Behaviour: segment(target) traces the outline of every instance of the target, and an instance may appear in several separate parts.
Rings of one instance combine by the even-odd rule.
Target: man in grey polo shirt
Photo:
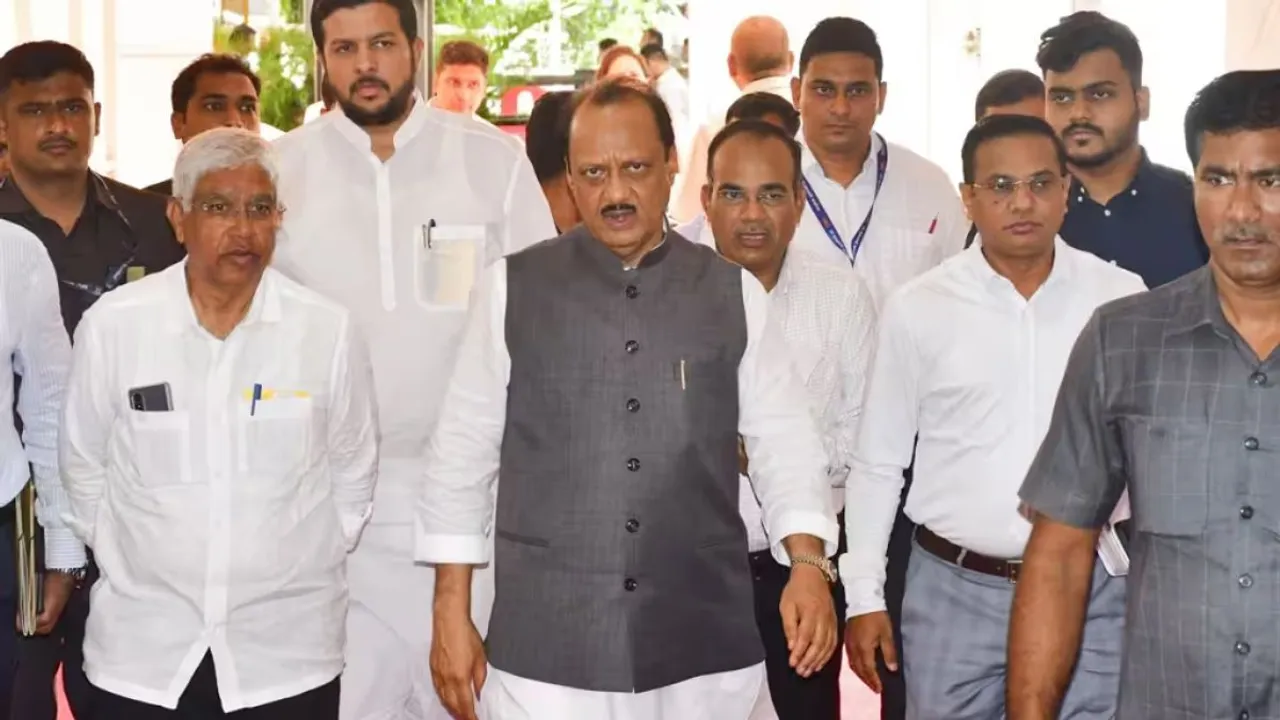
[[[1055,718],[1078,651],[1097,537],[1124,488],[1130,489],[1133,517],[1125,657],[1117,720],[1198,720],[1227,717],[1250,720],[1280,717],[1280,545],[1280,489],[1275,456],[1280,447],[1280,146],[1280,70],[1232,72],[1203,88],[1186,115],[1187,147],[1196,168],[1195,209],[1212,256],[1209,265],[1163,287],[1103,306],[1081,334],[1069,363],[1049,431],[1020,494],[1038,514],[1016,591],[1010,640],[1008,717],[1012,720]]]

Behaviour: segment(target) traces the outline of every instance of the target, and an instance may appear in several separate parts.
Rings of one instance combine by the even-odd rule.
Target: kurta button
[[[639,521],[633,518],[626,521],[625,526],[628,532],[632,533],[636,533],[639,529],[640,525]]]
[[[1234,646],[1234,649],[1237,654],[1242,656],[1246,656],[1252,651],[1250,646],[1247,642],[1241,641],[1237,641]]]
[[[628,340],[625,344],[625,351],[630,354],[633,354],[637,352],[639,348],[639,342],[632,340]]]
[[[1258,439],[1255,437],[1247,437],[1244,442],[1244,446],[1246,450],[1253,451],[1259,449],[1260,444]]]
[[[638,471],[640,468],[640,461],[635,458],[631,458],[626,461],[626,466],[629,471],[634,472]]]
[[[1247,574],[1238,577],[1238,583],[1241,588],[1247,589],[1253,586],[1254,582],[1252,577]]]
[[[1238,716],[1238,720],[1250,720],[1250,712],[1246,709],[1242,709]]]
[[[624,579],[623,587],[627,592],[635,591],[638,585],[637,581],[631,578]]]
[[[1248,505],[1240,507],[1239,513],[1240,517],[1245,520],[1248,520],[1252,518],[1254,514],[1254,510],[1252,506]]]
[[[1249,379],[1251,384],[1255,386],[1261,387],[1265,386],[1268,380],[1268,376],[1262,372],[1255,372],[1251,374]]]
[[[636,398],[632,398],[627,400],[626,407],[628,411],[634,413],[639,411],[640,407],[640,402]]]
[[[625,293],[627,298],[631,299],[635,299],[639,294],[639,290],[636,286],[632,285],[628,285],[625,289]]]

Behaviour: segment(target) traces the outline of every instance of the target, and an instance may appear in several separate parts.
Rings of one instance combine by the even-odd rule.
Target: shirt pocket
[[[1199,536],[1205,532],[1208,516],[1211,445],[1210,429],[1207,424],[1170,418],[1131,417],[1121,420],[1125,453],[1129,461],[1130,499],[1133,510],[1133,523],[1139,532],[1168,536]]]
[[[139,486],[154,488],[187,484],[191,482],[189,415],[187,411],[166,411],[144,412],[127,410],[128,431],[131,437]]]
[[[435,224],[423,227],[414,243],[414,277],[415,297],[420,306],[432,310],[464,310],[468,307],[471,291],[484,264],[487,238],[487,226],[482,224],[460,225]]]
[[[301,474],[309,457],[312,422],[313,399],[296,397],[240,402],[240,443],[239,471],[252,476],[283,477]]]

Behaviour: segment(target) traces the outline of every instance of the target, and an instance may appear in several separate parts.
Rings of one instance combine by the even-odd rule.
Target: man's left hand
[[[801,677],[808,677],[820,670],[830,659],[837,646],[837,623],[834,602],[830,586],[825,575],[817,568],[807,565],[793,565],[789,580],[782,594],[780,609],[790,654],[790,664]]]
[[[51,570],[44,573],[43,590],[43,611],[37,616],[36,635],[49,635],[56,626],[76,586],[76,579],[70,574]]]

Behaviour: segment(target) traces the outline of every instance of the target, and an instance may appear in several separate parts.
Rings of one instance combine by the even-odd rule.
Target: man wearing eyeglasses
[[[100,110],[94,99],[94,71],[84,55],[72,46],[44,40],[16,46],[0,59],[0,142],[7,144],[11,171],[0,183],[0,218],[26,228],[41,240],[56,270],[63,323],[72,334],[84,312],[104,293],[134,278],[163,269],[184,256],[165,217],[165,200],[102,177],[88,168]],[[13,716],[41,720],[55,718],[53,679],[58,663],[63,664],[68,699],[77,715],[87,715],[88,687],[82,672],[80,652],[88,600],[87,591],[76,591],[77,585],[86,585],[87,567],[69,567],[58,557],[46,557],[45,606],[41,627],[53,632],[23,641]]]
[[[894,636],[884,607],[885,557],[906,469],[915,453],[915,472],[905,508],[916,529],[906,581],[901,624],[908,716],[928,720],[1001,716],[1004,712],[1007,632],[1014,585],[1031,525],[1019,512],[1018,490],[1044,435],[1072,346],[1095,309],[1106,302],[1145,290],[1139,276],[1065,244],[1057,235],[1066,209],[1068,186],[1066,151],[1048,123],[1036,117],[1007,115],[981,120],[964,142],[962,198],[980,234],[980,242],[893,293],[885,305],[846,492],[848,551],[840,565],[851,612],[847,648],[854,672],[875,688],[877,650],[896,665]],[[1110,718],[1117,700],[1124,607],[1124,578],[1113,576],[1096,561],[1082,653],[1061,717]]]

